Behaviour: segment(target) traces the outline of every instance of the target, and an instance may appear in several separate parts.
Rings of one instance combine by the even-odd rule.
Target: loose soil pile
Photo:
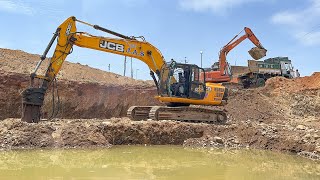
[[[263,88],[263,92],[269,97],[277,104],[281,104],[285,108],[288,115],[294,118],[305,118],[310,120],[315,119],[314,120],[318,121],[320,117],[320,72],[317,72],[310,76],[293,79],[288,79],[281,77],[277,77],[269,79],[266,84],[265,88]]]
[[[292,79],[287,79],[283,77],[276,77],[269,79],[266,83],[265,90],[274,95],[278,95],[284,92],[291,93],[303,92],[308,91],[318,91],[320,88],[320,72],[316,72],[309,76]]]
[[[113,85],[125,85],[133,86],[131,85],[140,86],[140,85],[153,87],[154,85],[152,81],[145,81],[137,80],[127,77],[122,76],[111,72],[107,72],[97,69],[90,67],[87,65],[82,65],[78,63],[73,63],[65,61],[62,67],[57,76],[58,79],[63,79],[71,81],[95,83]],[[13,50],[0,48],[0,72],[4,71],[9,72],[13,72],[21,74],[25,74],[29,76],[31,72],[33,72],[36,65],[40,59],[40,55],[32,54],[27,53],[19,50]],[[43,75],[45,71],[48,66],[49,61],[50,60],[46,59],[41,66],[37,74]]]

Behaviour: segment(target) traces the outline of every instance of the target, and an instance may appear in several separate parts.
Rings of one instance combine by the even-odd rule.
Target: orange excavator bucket
[[[255,47],[250,50],[248,52],[254,60],[257,60],[262,58],[266,56],[266,54],[267,50],[262,48]]]

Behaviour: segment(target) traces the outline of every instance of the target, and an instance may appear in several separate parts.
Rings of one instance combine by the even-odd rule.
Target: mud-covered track
[[[207,108],[197,107],[176,107],[156,106],[133,106],[128,109],[127,115],[130,119],[135,121],[142,120],[151,119],[156,121],[165,120],[173,120],[183,122],[201,123],[218,124],[224,124],[227,120],[227,116],[225,112],[219,110],[215,110]]]

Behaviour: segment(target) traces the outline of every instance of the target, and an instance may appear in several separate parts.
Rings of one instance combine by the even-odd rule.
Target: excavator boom
[[[132,57],[140,60],[147,64],[150,69],[154,72],[159,72],[161,68],[165,63],[165,61],[160,51],[155,47],[149,43],[145,41],[139,41],[132,37],[125,36],[121,34],[108,30],[97,25],[91,25],[82,21],[78,20],[74,17],[70,17],[61,24],[57,29],[45,52],[41,57],[41,60],[38,64],[33,74],[36,74],[37,71],[42,62],[45,58],[55,39],[59,36],[55,49],[54,53],[50,61],[50,67],[46,73],[45,77],[52,81],[60,69],[67,56],[72,52],[73,45],[76,45],[80,47],[88,48],[111,53]],[[96,29],[101,30],[126,39],[122,39],[94,36],[84,32],[77,32],[76,21],[82,22],[95,28]],[[43,77],[37,76],[39,78]]]

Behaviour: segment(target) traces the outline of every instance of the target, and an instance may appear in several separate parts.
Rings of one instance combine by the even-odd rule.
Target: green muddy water
[[[110,149],[46,150],[34,150],[0,151],[0,179],[50,179],[54,180],[63,179],[157,179],[246,179],[260,180],[258,179],[320,179],[320,163],[292,155],[256,150],[204,150],[186,149],[176,146],[117,146]]]

